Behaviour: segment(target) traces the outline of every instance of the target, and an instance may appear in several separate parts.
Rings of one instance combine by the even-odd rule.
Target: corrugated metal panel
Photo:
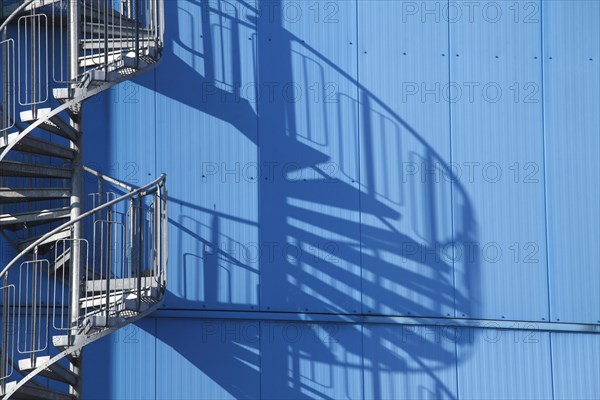
[[[487,329],[461,329],[459,343],[471,344],[464,346],[458,357],[458,398],[466,400],[503,399],[552,399],[551,364],[549,334],[544,332],[528,331],[514,331]]]
[[[444,250],[452,249],[451,177],[447,170],[450,160],[449,108],[443,96],[448,86],[447,48],[448,32],[447,23],[431,18],[424,23],[420,16],[407,12],[425,5],[418,3],[360,1],[359,6],[359,47],[361,146],[361,231],[363,274],[363,309],[368,313],[438,316],[454,316],[453,257],[445,257]],[[467,299],[463,298],[457,306],[463,311]]]
[[[544,3],[544,63],[545,81],[544,89],[547,179],[549,262],[550,275],[552,320],[600,323],[600,248],[598,244],[600,233],[600,187],[597,183],[600,170],[600,139],[598,133],[600,129],[600,75],[599,71],[600,55],[600,3],[592,1],[553,1]]]
[[[259,387],[260,383],[259,326],[258,322],[249,322],[201,321],[185,319],[166,319],[157,321],[156,399],[260,399]]]
[[[112,88],[106,102],[111,117],[108,123],[107,132],[99,135],[100,140],[106,141],[110,150],[105,157],[109,164],[104,171],[111,176],[135,185],[141,185],[153,179],[156,170],[155,115],[147,111],[154,108],[156,95],[154,81],[154,72],[144,75],[132,81],[125,82]]]
[[[135,162],[142,182],[148,173],[167,172],[171,203],[169,295],[166,308],[259,309],[284,311],[349,312],[519,319],[548,320],[545,245],[541,70],[544,62],[550,256],[552,319],[593,322],[598,319],[597,247],[598,191],[591,183],[597,178],[598,82],[597,2],[544,2],[545,61],[541,49],[540,2],[485,2],[474,5],[440,2],[284,2],[235,3],[220,1],[167,3],[167,44],[163,66],[135,83],[139,103],[114,102],[133,89],[124,85],[100,101],[111,107],[108,138],[96,133],[86,158],[100,161],[105,169],[118,162],[117,178],[129,179],[123,163]],[[350,398],[467,399],[552,398],[552,371],[556,398],[598,397],[598,340],[595,335],[552,335],[552,364],[548,332],[460,329],[457,339],[452,328],[221,321],[171,318],[145,321],[89,348],[85,390],[98,398]],[[448,24],[444,6],[461,7],[461,18]],[[101,387],[91,382],[107,368],[113,371]],[[156,101],[156,123],[145,112]],[[578,21],[575,39],[563,39],[575,29],[568,21]],[[577,61],[591,52],[584,67]],[[147,139],[154,128],[156,142]]]
[[[112,353],[119,356],[112,359],[111,366],[109,370],[111,375],[111,398],[120,399],[130,399],[143,398],[148,399],[156,397],[155,388],[155,372],[157,361],[155,348],[156,338],[156,319],[146,318],[113,333],[108,339],[112,341]]]
[[[263,14],[258,23],[259,85],[263,92],[259,102],[259,160],[266,174],[261,177],[259,189],[260,202],[261,276],[261,309],[324,312],[360,313],[359,190],[358,175],[356,73],[356,5],[352,2],[265,2],[261,3]]]
[[[147,318],[125,327],[86,347],[84,353],[83,379],[84,399],[105,399],[109,398],[120,399],[146,399],[155,398],[155,370],[156,364],[155,349],[156,333],[155,328],[156,320],[152,318]]]
[[[114,383],[112,374],[106,374],[106,371],[112,368],[111,362],[124,362],[118,354],[113,354],[111,343],[112,337],[110,336],[86,346],[83,367],[83,398],[93,400],[104,400],[111,397],[111,393]],[[106,379],[98,379],[101,373]]]
[[[600,382],[598,378],[600,370],[600,335],[556,333],[551,333],[554,395],[554,399],[600,399]]]
[[[391,326],[373,325],[364,327],[364,364],[365,398],[372,399],[411,399],[457,399],[455,333],[452,328],[443,329],[439,326]]]
[[[361,333],[360,326],[330,324],[316,325],[289,323],[276,324],[263,322],[261,326],[261,398],[271,399],[300,398],[362,399]]]
[[[84,160],[85,164],[93,168],[101,171],[107,174],[115,174],[121,172],[120,177],[124,179],[127,174],[123,174],[124,171],[117,171],[111,165],[113,159],[112,154],[116,150],[111,147],[113,140],[112,136],[118,133],[108,129],[113,124],[108,105],[112,97],[114,89],[102,93],[88,100],[88,105],[84,105],[83,131],[85,135],[83,142],[84,150]],[[93,193],[98,190],[97,181],[94,177],[87,175],[84,181],[85,189],[86,193]],[[87,198],[85,201],[89,203],[92,198]],[[57,135],[49,134],[49,136],[55,137]]]
[[[258,208],[256,130],[257,120],[252,89],[255,82],[254,28],[251,22],[252,13],[245,4],[214,1],[200,3],[183,1],[175,3],[171,2],[165,7],[167,34],[164,61],[157,71],[157,171],[167,173],[170,202],[169,212],[171,230],[170,249],[169,291],[173,294],[166,299],[166,306],[181,308],[246,309],[258,306]]]
[[[122,83],[112,88],[107,92],[91,99],[86,104],[84,122],[84,154],[86,165],[118,179],[134,185],[141,185],[152,179],[155,174],[155,117],[147,110],[153,110],[155,105],[154,73],[149,73],[133,80]],[[90,191],[97,191],[96,178],[86,174],[85,181]],[[110,118],[105,117],[110,114]]]
[[[549,318],[546,268],[541,84],[541,27],[540,2],[482,2],[473,13],[465,13],[458,22],[450,24],[451,48],[451,82],[461,89],[461,96],[452,97],[452,128],[453,164],[462,173],[459,182],[465,186],[467,199],[474,205],[474,219],[470,221],[464,218],[464,205],[455,198],[454,213],[456,240],[464,250],[461,262],[457,262],[457,289],[464,297],[466,289],[463,282],[468,281],[479,287],[479,298],[470,297],[473,308],[468,316],[481,318],[537,320]],[[477,231],[476,241],[461,239],[461,230],[466,230],[465,223]]]

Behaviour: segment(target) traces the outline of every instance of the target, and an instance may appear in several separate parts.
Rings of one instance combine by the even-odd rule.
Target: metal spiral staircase
[[[154,311],[162,301],[166,286],[167,242],[167,196],[164,175],[137,189],[83,166],[82,105],[86,99],[151,69],[160,62],[163,44],[163,0],[14,0],[1,2],[0,54],[2,61],[0,127],[0,242],[9,243],[0,250],[1,261],[9,261],[0,272],[0,395],[4,399],[81,399],[82,379],[82,350],[84,346]],[[89,186],[94,186],[89,195],[84,194]]]

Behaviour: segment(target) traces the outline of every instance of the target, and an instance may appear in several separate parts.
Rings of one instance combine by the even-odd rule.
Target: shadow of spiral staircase
[[[16,254],[0,271],[0,394],[3,399],[79,399],[82,391],[81,370],[82,350],[84,346],[147,315],[160,306],[166,287],[167,243],[167,194],[164,174],[137,189],[83,166],[81,115],[85,100],[122,82],[133,78],[157,66],[161,59],[163,44],[163,0],[22,0],[2,2],[0,36],[2,98],[0,112],[0,233]],[[97,193],[84,193],[84,174],[91,174],[98,182]],[[83,208],[89,197],[91,207]]]

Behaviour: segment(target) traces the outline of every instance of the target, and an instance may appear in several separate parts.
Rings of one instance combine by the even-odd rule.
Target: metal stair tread
[[[124,26],[116,25],[109,23],[107,26],[107,28],[109,35],[124,34],[124,38],[132,42],[135,41],[134,35],[136,31],[136,27],[134,25],[130,26]],[[91,22],[87,21],[84,25],[84,32],[90,34],[98,35],[103,37],[104,33],[104,22]],[[148,29],[144,28],[139,28],[140,35],[152,35],[153,32]]]
[[[41,155],[49,156],[69,160],[73,160],[75,156],[75,152],[73,149],[40,139],[29,136],[26,136],[16,145],[15,149],[19,151]]]
[[[40,372],[41,376],[71,385],[75,385],[78,380],[77,376],[57,362],[50,365]],[[50,356],[37,356],[32,363],[32,358],[30,357],[24,359],[18,360],[18,367],[21,372],[26,372],[34,370],[37,366],[50,361]]]
[[[0,176],[25,177],[55,178],[66,179],[70,179],[72,174],[71,170],[67,168],[58,167],[50,165],[26,163],[15,161],[2,160],[0,163]]]
[[[76,400],[76,397],[70,394],[32,385],[27,383],[19,388],[11,397],[11,399],[20,400],[20,399],[35,400]],[[13,390],[13,388],[19,383],[15,381],[6,383],[6,388],[3,394],[1,389],[0,391],[0,395],[3,395],[8,392]]]
[[[136,277],[132,278],[110,278],[110,290],[129,290],[137,288],[138,278]],[[106,279],[97,279],[93,280],[88,280],[86,283],[86,292],[106,292],[107,287],[107,283]],[[156,281],[156,277],[141,277],[141,287],[151,287]]]
[[[89,296],[80,298],[80,308],[90,308],[102,306],[106,304],[107,300],[107,297],[104,293],[99,295]],[[119,302],[119,301],[123,300],[127,293],[123,292],[121,293],[117,293],[109,294],[108,298],[108,302],[113,303]]]
[[[81,43],[84,50],[105,50],[105,41],[102,37],[102,39],[91,38],[93,39],[82,39]],[[132,46],[132,41],[123,40],[121,39],[109,38],[106,44],[109,49],[132,49],[135,45]],[[140,37],[140,47],[147,47],[147,45],[154,42],[151,35],[145,35]]]
[[[65,199],[69,199],[71,192],[70,188],[22,188],[0,187],[0,204],[33,201]]]
[[[52,246],[56,241],[64,239],[69,239],[71,236],[71,229],[66,229],[59,232],[49,237],[40,243],[39,242],[38,247],[44,248],[48,246]],[[23,251],[27,247],[36,241],[44,235],[34,237],[23,240],[18,243],[18,250]]]
[[[91,66],[95,66],[104,63],[105,59],[105,53],[99,53],[88,55],[78,57],[79,65],[81,68]],[[123,56],[124,51],[119,49],[120,50],[108,51],[108,57],[109,63],[113,63],[119,58]]]
[[[102,8],[96,6],[96,4],[91,4],[86,2],[84,3],[85,9],[83,12],[86,22],[92,21],[104,21],[106,16],[105,10]],[[136,22],[132,19],[126,16],[120,12],[109,6],[108,13],[109,21],[115,19],[128,26],[135,26]]]
[[[70,207],[60,207],[62,208],[46,209],[20,213],[4,214],[0,215],[0,227],[4,227],[12,225],[33,222],[38,223],[55,221],[68,218],[70,215]]]
[[[21,131],[7,133],[6,138],[2,135],[0,135],[0,150],[3,149],[9,145],[15,145],[14,149],[18,151],[61,158],[71,160],[75,157],[75,151],[69,147],[63,146],[59,144],[35,137],[30,134],[18,140]]]
[[[20,116],[21,120],[26,123],[32,123],[40,119],[47,119],[39,126],[41,128],[70,140],[75,140],[77,136],[77,131],[72,127],[58,115],[48,116],[53,110],[50,108],[39,108],[34,115],[32,110],[21,111]]]
[[[81,308],[99,307],[105,305],[108,297],[108,301],[113,304],[122,308],[127,308],[131,301],[137,302],[138,298],[137,289],[133,289],[131,290],[122,290],[118,292],[112,293],[107,296],[106,293],[98,294],[80,298],[80,304]],[[157,297],[159,284],[158,283],[145,287],[140,290],[141,296],[141,303],[148,304],[153,304],[150,298]]]

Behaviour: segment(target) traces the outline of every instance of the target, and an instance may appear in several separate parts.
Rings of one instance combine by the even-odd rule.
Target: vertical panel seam
[[[451,179],[450,186],[450,202],[451,224],[451,231],[453,247],[456,248],[455,237],[454,192],[454,179]],[[451,39],[450,18],[447,18],[447,44],[448,84],[451,85]],[[450,165],[453,165],[453,148],[452,141],[453,143],[452,130],[452,102],[448,99],[448,108],[449,116],[448,114],[449,130],[449,147]],[[456,292],[456,281],[455,258],[453,255],[452,260],[453,295],[454,317],[457,317]],[[450,0],[448,0],[448,8],[450,5]]]
[[[458,344],[458,340],[454,340],[455,361],[454,365],[455,367],[455,382],[456,398],[457,400],[460,398],[459,387],[459,371],[458,373],[459,365]],[[463,330],[461,329],[463,328],[456,328],[455,327],[457,333],[459,329]]]
[[[364,324],[360,324],[361,340],[361,379],[362,383],[361,387],[362,399],[365,399],[365,388],[366,384],[365,379],[365,363],[364,342]]]
[[[260,135],[261,101],[259,96],[260,78],[260,48],[259,50],[260,37],[259,33],[261,25],[261,18],[258,18],[254,35],[255,39],[252,43],[252,52],[254,59],[254,75],[253,77],[256,88],[256,98],[255,102],[256,112],[256,162],[259,167],[257,174],[257,181],[258,183],[256,196],[257,224],[257,239],[260,249],[261,243],[261,231],[260,227],[261,215],[261,185],[264,185],[260,171],[261,167]],[[261,299],[263,289],[261,284],[262,272],[262,263],[259,251],[258,264],[258,281],[257,306],[259,311],[263,311]],[[256,0],[254,4],[257,11],[260,14],[263,4]],[[260,389],[259,385],[259,394],[261,394]]]
[[[252,44],[252,50],[255,62],[253,78],[255,82],[255,86],[259,87],[260,83],[260,53],[259,48],[260,38],[259,34],[261,23],[259,17],[254,34],[256,40]],[[262,392],[262,381],[263,377],[262,362],[263,353],[262,338],[263,323],[260,319],[258,322],[258,367],[259,371],[258,376],[258,390],[259,398],[263,399]],[[256,112],[256,160],[260,170],[261,161],[260,140],[260,115],[261,117],[260,107],[261,101],[258,96],[255,102]],[[261,214],[261,192],[260,185],[262,185],[262,178],[259,171],[257,179],[258,183],[257,192],[257,216],[257,239],[260,247],[261,241],[261,232],[260,228]],[[263,289],[261,283],[262,272],[261,257],[258,257],[258,299],[258,310],[263,312],[261,298],[261,294]],[[258,0],[254,3],[257,13],[261,11],[262,4]]]
[[[360,284],[360,308],[361,314],[365,314],[363,283],[363,274],[362,221],[362,202],[360,193],[362,192],[361,149],[361,124],[360,120],[361,106],[361,102],[360,89],[361,91],[360,76],[359,49],[359,40],[360,34],[359,29],[359,0],[355,0],[355,14],[356,34],[355,38],[356,46],[356,111],[357,115],[356,119],[357,133],[357,178],[359,194],[358,196],[359,248]]]
[[[552,321],[551,299],[550,270],[549,246],[548,223],[548,207],[547,184],[547,161],[546,130],[545,101],[545,92],[544,88],[545,76],[545,54],[544,47],[545,43],[544,38],[544,26],[543,21],[544,17],[542,0],[540,0],[540,35],[541,67],[541,106],[542,128],[543,162],[544,197],[544,217],[545,239],[546,274],[547,292],[548,321]]]
[[[452,179],[450,183],[450,202],[451,224],[451,231],[453,247],[456,248],[455,237],[454,192],[454,179]],[[448,84],[451,84],[451,25],[450,18],[447,18],[447,50],[448,80]],[[450,161],[450,165],[453,165],[453,155],[452,120],[452,102],[448,100],[449,143]],[[459,364],[458,347],[457,340],[454,341],[455,363],[455,381],[456,399],[460,399],[459,380],[459,371],[458,373]],[[456,277],[455,258],[453,255],[452,260],[453,295],[454,317],[457,317],[456,292]],[[450,6],[450,0],[447,1],[448,7]]]
[[[544,38],[544,17],[543,2],[540,0],[540,26],[541,78],[541,107],[542,125],[543,160],[544,198],[544,213],[546,269],[547,296],[548,316],[548,321],[552,322],[551,298],[550,273],[550,269],[548,223],[548,207],[547,184],[547,157],[546,134],[545,101],[545,92],[544,88],[545,80],[545,51],[544,47],[545,43]],[[550,366],[550,379],[552,399],[555,399],[555,391],[552,344],[552,332],[548,332],[549,338]]]
[[[259,373],[258,384],[259,398],[261,399],[263,398],[262,393],[262,380],[263,376],[262,365],[262,355],[263,357],[262,348],[262,335],[263,323],[259,319],[258,324],[258,328],[259,326],[258,333],[259,337],[258,338],[258,363]]]
[[[555,390],[554,373],[553,362],[554,364],[553,355],[553,351],[552,340],[553,332],[548,332],[549,338],[550,363],[550,373],[551,391],[552,399],[554,400],[555,398]]]

